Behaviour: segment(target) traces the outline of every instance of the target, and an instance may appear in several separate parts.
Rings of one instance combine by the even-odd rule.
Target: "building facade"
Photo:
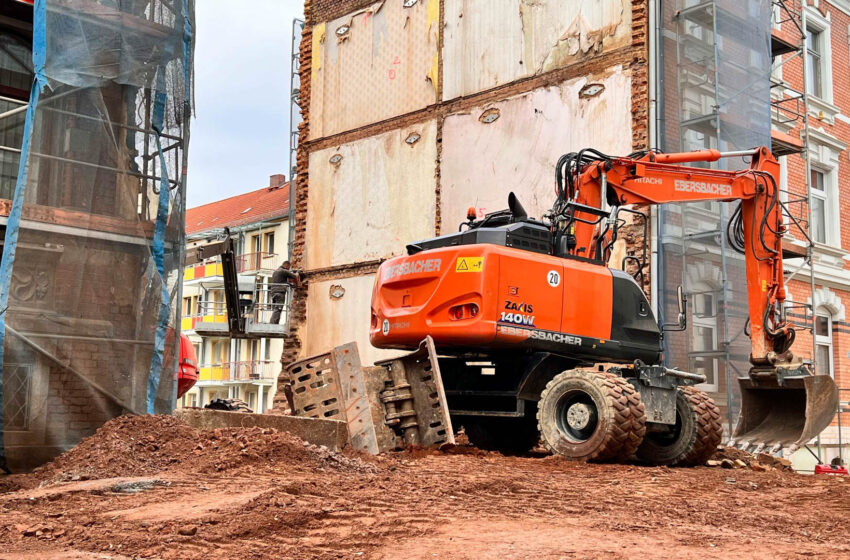
[[[798,218],[808,211],[808,194],[811,189],[813,218],[802,220],[800,233],[789,233],[788,289],[791,294],[788,313],[800,331],[794,351],[834,376],[839,386],[850,388],[850,354],[842,349],[849,232],[842,224],[850,194],[840,186],[847,169],[848,107],[848,5],[841,0],[802,3],[782,0],[605,0],[598,2],[427,0],[390,2],[307,0],[300,49],[299,87],[295,95],[303,118],[298,130],[293,259],[311,278],[296,300],[284,364],[354,339],[365,363],[388,355],[368,345],[369,303],[375,272],[383,260],[403,253],[405,243],[455,230],[472,205],[480,215],[506,207],[508,191],[515,191],[530,215],[539,217],[553,202],[553,166],[561,154],[589,147],[617,156],[648,148],[679,152],[712,147],[727,150],[769,145],[781,157],[783,201]],[[638,228],[628,234],[631,255],[648,245],[645,282],[658,318],[669,317],[680,283],[691,298],[687,333],[666,338],[665,357],[674,365],[707,374],[705,388],[722,407],[728,432],[739,407],[736,377],[748,360],[744,260],[727,249],[722,233],[735,205],[714,203],[645,209],[649,239]],[[821,438],[822,459],[830,460],[838,451],[837,421]],[[798,94],[809,86],[802,111]],[[748,162],[738,159],[729,166],[746,167]],[[811,69],[803,74],[803,58]]]
[[[182,330],[191,340],[198,358],[200,380],[178,402],[178,407],[201,407],[218,398],[233,398],[242,400],[257,413],[266,412],[273,402],[283,349],[283,339],[266,337],[235,339],[207,327],[211,324],[222,324],[227,322],[221,259],[213,257],[195,265],[185,267],[183,273]],[[287,259],[289,186],[283,175],[272,175],[268,187],[187,210],[186,221],[187,251],[220,240],[226,226],[235,240],[236,261],[240,290],[251,290],[259,301],[268,304],[270,300],[268,285],[274,270]],[[257,310],[256,322],[268,322],[271,318],[271,309]],[[285,323],[288,318],[285,310],[280,323]]]
[[[847,149],[850,139],[850,3],[840,0],[803,3],[774,2],[774,35],[794,45],[803,44],[800,54],[790,52],[774,62],[772,98],[772,125],[774,130],[798,139],[804,150],[799,154],[790,154],[782,158],[782,184],[791,213],[810,221],[808,230],[813,243],[811,265],[801,259],[791,262],[786,273],[786,283],[792,301],[788,316],[796,323],[808,328],[799,333],[796,346],[800,355],[814,359],[818,372],[831,374],[839,386],[841,406],[847,412],[850,399],[850,330],[844,305],[850,305],[850,155]],[[850,415],[842,413],[820,437],[821,459],[830,461],[841,454],[845,463],[850,461],[850,432],[846,428]],[[782,100],[792,99],[797,92],[805,92],[807,99],[807,123]],[[795,454],[795,463],[802,468],[810,468],[815,460],[807,451]],[[794,209],[794,201],[807,197],[807,185],[811,192],[811,205],[799,204]],[[846,423],[844,433],[839,433],[839,421]],[[803,18],[791,18],[789,14],[802,13]]]

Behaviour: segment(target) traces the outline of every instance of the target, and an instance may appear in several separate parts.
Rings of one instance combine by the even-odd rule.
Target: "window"
[[[199,309],[199,305],[198,304],[199,300],[199,296],[187,296],[183,298],[183,316],[186,317],[190,316],[194,316]]]
[[[275,239],[274,232],[269,232],[264,235],[264,239],[265,251],[268,254],[274,254],[274,243]]]
[[[248,407],[253,410],[257,409],[256,408],[256,393],[252,392],[248,392],[247,395],[248,403]]]
[[[827,215],[827,207],[826,203],[827,195],[825,181],[825,174],[821,171],[812,168],[810,179],[811,183],[812,201],[812,223],[810,229],[810,234],[814,242],[827,243],[826,227]]]
[[[690,367],[692,372],[706,375],[706,382],[699,386],[706,391],[718,391],[718,363],[714,354],[717,350],[717,300],[715,292],[700,292],[691,294],[692,309]]]
[[[2,30],[0,34],[0,71],[0,85],[3,89],[3,94],[0,100],[0,114],[25,106],[29,97],[28,92],[33,79],[31,42],[10,31]],[[9,199],[13,198],[20,158],[19,154],[11,150],[0,150],[0,198]],[[25,113],[21,112],[4,119],[0,131],[0,146],[20,150],[23,141],[24,131]]]
[[[213,289],[208,291],[209,302],[206,309],[204,311],[204,315],[221,315],[226,313],[226,307],[224,291],[223,289]]]
[[[819,312],[815,317],[814,329],[815,333],[816,354],[815,359],[816,372],[819,374],[826,374],[833,376],[832,326],[832,320],[831,316]]]
[[[189,407],[193,407],[191,408],[197,407],[197,394],[193,392],[192,393],[188,393],[183,396],[182,401],[182,408]]]
[[[271,360],[271,347],[270,340],[267,340],[265,344],[264,351],[264,360],[268,361]]]
[[[215,340],[212,342],[211,353],[211,363],[216,364],[223,364],[229,362],[230,348],[230,343],[226,340]]]
[[[824,98],[823,71],[823,59],[822,55],[823,49],[824,35],[822,31],[809,27],[806,33],[806,53],[807,61],[806,92],[820,98]]]
[[[3,374],[6,378],[6,393],[3,397],[6,402],[5,411],[5,429],[11,431],[29,431],[30,417],[30,409],[31,383],[33,367],[31,364],[6,363]]]

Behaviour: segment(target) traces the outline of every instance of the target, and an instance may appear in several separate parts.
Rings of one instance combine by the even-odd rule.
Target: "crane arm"
[[[778,185],[779,164],[766,147],[750,151],[725,153],[714,150],[669,154],[645,153],[628,157],[609,157],[594,151],[564,156],[558,166],[558,199],[552,212],[557,228],[568,229],[571,234],[570,251],[573,255],[599,259],[603,244],[598,242],[605,233],[604,222],[613,218],[599,218],[601,212],[590,212],[589,208],[607,211],[612,207],[629,204],[659,204],[673,202],[718,201],[742,201],[728,229],[731,244],[745,255],[753,365],[770,365],[793,360],[789,348],[794,338],[794,328],[786,322],[782,305],[785,298],[781,241],[784,231]],[[681,165],[687,163],[710,162],[727,156],[751,156],[750,168],[735,171],[721,170]]]
[[[188,251],[185,260],[185,266],[190,266],[216,256],[221,256],[226,311],[230,336],[245,334],[245,319],[240,308],[236,257],[229,228],[224,228],[224,241],[196,248],[192,251]]]

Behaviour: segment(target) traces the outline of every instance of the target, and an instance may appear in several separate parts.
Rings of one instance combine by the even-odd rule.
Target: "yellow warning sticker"
[[[483,269],[483,257],[461,257],[457,259],[455,270],[457,272],[481,272]]]

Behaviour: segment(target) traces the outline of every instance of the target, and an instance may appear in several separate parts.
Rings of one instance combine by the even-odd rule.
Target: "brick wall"
[[[295,185],[295,235],[291,259],[293,268],[297,270],[303,269],[306,226],[305,221],[309,188],[309,157],[308,140],[310,136],[309,122],[311,86],[310,79],[312,71],[312,23],[314,21],[313,0],[305,0],[305,25],[299,47],[300,59],[299,73],[300,77],[300,107],[303,121],[299,124],[299,143],[296,155],[297,178]],[[300,288],[294,290],[291,302],[290,315],[290,335],[284,338],[284,349],[280,361],[284,367],[297,359],[301,353],[303,330],[306,319],[307,282]],[[272,407],[277,410],[286,409],[284,386],[287,382],[284,375],[280,375]],[[322,4],[330,5],[336,3],[329,0],[318,0]]]

